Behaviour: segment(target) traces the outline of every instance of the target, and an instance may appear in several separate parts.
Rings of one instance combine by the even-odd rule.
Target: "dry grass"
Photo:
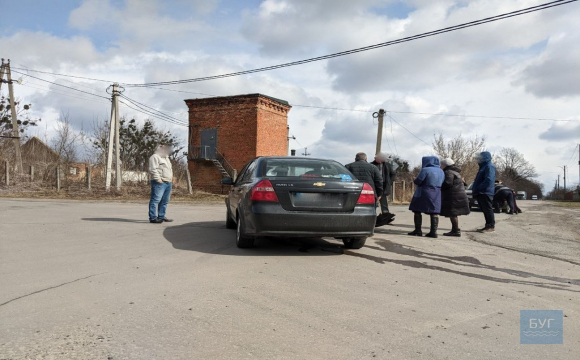
[[[84,182],[78,182],[62,181],[61,190],[57,191],[55,187],[41,182],[31,182],[30,180],[15,178],[11,183],[9,187],[0,182],[0,198],[62,199],[87,200],[120,201],[148,201],[150,196],[150,188],[148,183],[124,183],[120,191],[112,190],[108,192],[105,190],[104,181],[93,181],[91,190],[88,190]],[[175,185],[172,191],[172,201],[186,202],[221,203],[225,200],[225,195],[221,195],[213,194],[201,191],[195,191],[190,195],[184,186]]]
[[[580,202],[578,201],[558,201],[554,200],[553,202],[552,200],[552,205],[569,208],[580,208]]]

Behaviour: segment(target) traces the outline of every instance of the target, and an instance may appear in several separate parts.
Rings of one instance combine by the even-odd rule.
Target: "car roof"
[[[339,162],[333,159],[321,158],[304,157],[290,156],[262,156],[257,158],[257,160],[270,160],[268,159],[281,160],[293,159],[302,160],[310,160],[327,161],[331,161],[339,163]]]

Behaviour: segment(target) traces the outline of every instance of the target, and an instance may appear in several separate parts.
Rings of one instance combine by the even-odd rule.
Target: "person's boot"
[[[445,236],[461,237],[461,230],[459,229],[452,229],[451,231],[443,234]]]
[[[416,213],[415,212],[414,217],[415,230],[409,233],[408,234],[408,235],[415,236],[422,236],[422,232],[421,228],[422,224],[422,216],[420,213]]]
[[[428,237],[432,238],[436,238],[438,237],[437,233],[439,218],[438,216],[431,216],[431,221],[430,232],[425,236]]]

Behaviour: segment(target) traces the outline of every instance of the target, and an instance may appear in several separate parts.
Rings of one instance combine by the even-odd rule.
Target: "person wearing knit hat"
[[[466,185],[460,173],[461,169],[455,166],[455,162],[451,158],[447,158],[441,161],[441,166],[444,172],[445,178],[441,187],[441,210],[440,215],[451,219],[452,229],[450,232],[442,234],[445,236],[461,237],[461,232],[459,228],[458,216],[467,215],[470,213],[469,201],[465,189]]]

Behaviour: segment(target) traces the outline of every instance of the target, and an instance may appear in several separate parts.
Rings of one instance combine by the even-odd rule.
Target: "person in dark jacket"
[[[391,165],[389,156],[384,153],[376,153],[374,161],[370,163],[377,167],[381,173],[383,181],[383,193],[378,195],[382,195],[380,199],[381,214],[377,218],[377,226],[381,226],[390,223],[394,220],[395,215],[389,212],[387,197],[391,194],[392,185],[396,176],[392,165]]]
[[[441,194],[442,202],[440,216],[449,217],[452,225],[452,229],[450,232],[442,234],[445,236],[453,236],[460,237],[461,233],[458,222],[458,216],[464,215],[468,215],[470,211],[469,201],[465,189],[466,185],[460,173],[461,171],[457,166],[456,168],[455,163],[452,159],[448,158],[441,161],[445,177],[444,181],[441,188]]]
[[[383,192],[383,181],[380,173],[377,167],[372,165],[367,162],[367,155],[361,152],[356,154],[355,162],[346,165],[345,167],[360,181],[368,183],[373,189],[375,193],[375,198],[379,198]]]
[[[510,188],[506,186],[500,181],[496,181],[496,185],[494,190],[493,205],[494,209],[496,213],[501,213],[500,207],[503,206],[504,201],[507,201],[508,205],[510,209],[508,214],[512,214],[517,213],[514,196],[514,191]]]
[[[486,224],[484,228],[477,230],[480,232],[491,232],[495,231],[495,218],[493,210],[492,201],[495,191],[494,185],[496,174],[496,167],[491,163],[492,158],[491,154],[486,151],[476,154],[475,159],[479,165],[479,169],[474,181],[472,188],[472,194],[477,200],[481,209],[484,214]]]
[[[440,168],[440,161],[438,157],[434,156],[426,156],[422,158],[422,168],[414,182],[417,186],[408,210],[414,211],[414,218],[415,230],[407,234],[414,236],[422,236],[422,232],[421,228],[422,222],[422,213],[430,214],[431,226],[430,231],[426,236],[428,237],[437,238],[437,231],[439,219],[438,215],[441,209],[441,187],[444,180],[444,172]]]

